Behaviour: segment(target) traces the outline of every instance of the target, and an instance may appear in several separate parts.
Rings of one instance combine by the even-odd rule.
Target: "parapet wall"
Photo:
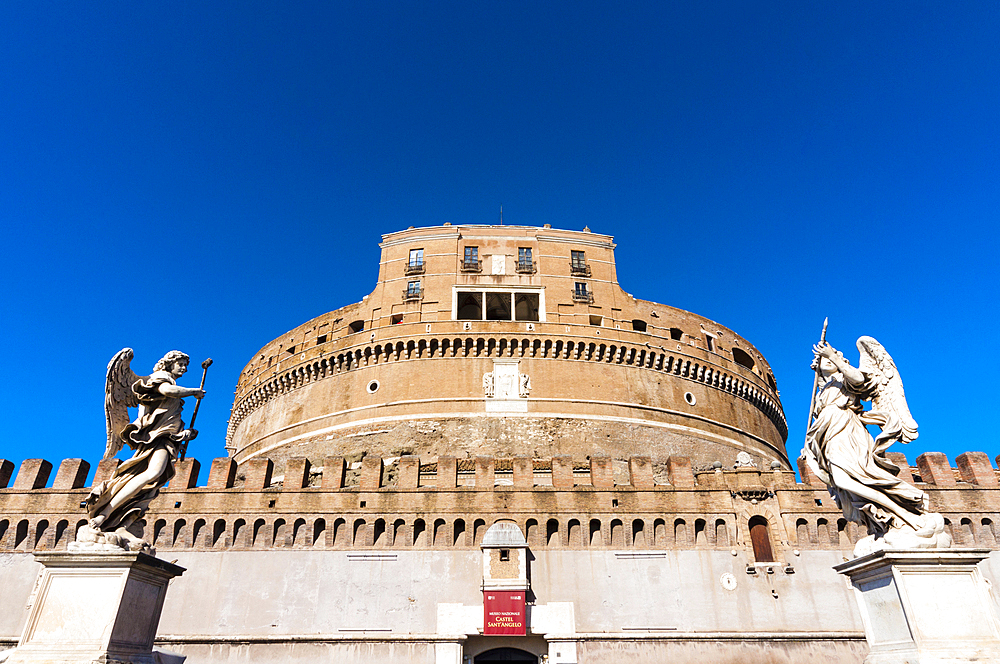
[[[303,458],[289,460],[278,477],[271,459],[254,459],[239,467],[228,457],[212,461],[205,485],[199,485],[201,464],[193,458],[177,463],[177,475],[154,502],[137,531],[160,549],[250,549],[313,548],[352,549],[477,547],[487,527],[500,518],[516,520],[533,548],[560,548],[751,549],[748,520],[760,516],[768,522],[776,563],[792,565],[799,549],[850,550],[863,532],[844,519],[819,479],[801,467],[805,482],[797,482],[792,471],[753,468],[692,468],[689,458],[675,457],[656,465],[648,457],[634,456],[625,464],[607,457],[534,459],[527,457],[440,458],[424,464],[415,455],[388,459],[370,456],[355,460],[330,456],[319,469]],[[80,459],[63,460],[50,487],[51,462],[37,459],[23,461],[10,488],[0,488],[0,551],[63,549],[86,519],[80,505],[88,491],[84,486],[91,465]],[[912,467],[901,453],[889,454],[904,478],[929,492],[932,510],[943,513],[957,545],[997,548],[1000,496],[999,475],[983,452],[962,453],[952,468],[945,455],[933,452],[920,455]],[[98,463],[93,484],[109,477],[120,461],[113,459]],[[13,464],[0,459],[0,487],[7,487],[13,474]]]

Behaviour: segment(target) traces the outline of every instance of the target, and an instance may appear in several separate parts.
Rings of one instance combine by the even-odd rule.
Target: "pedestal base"
[[[899,550],[887,549],[835,566],[836,571],[849,577],[854,588],[871,651],[865,664],[956,664],[960,662],[1000,661],[1000,625],[988,587],[976,565],[990,554],[987,549],[949,549]]]
[[[51,552],[34,554],[43,567],[37,584],[27,622],[17,647],[6,664],[95,663],[157,664],[159,658],[152,648],[169,580],[183,573],[183,568],[139,552],[84,554],[79,553]]]

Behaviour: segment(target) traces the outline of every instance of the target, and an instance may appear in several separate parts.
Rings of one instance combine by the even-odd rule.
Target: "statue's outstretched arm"
[[[167,383],[161,383],[157,388],[160,394],[166,397],[181,398],[192,396],[199,398],[204,397],[205,391],[198,388],[185,388]]]
[[[846,381],[856,386],[862,386],[866,381],[864,374],[858,369],[852,366],[838,351],[827,343],[814,345],[814,351],[817,356],[823,357],[831,361],[843,375]]]

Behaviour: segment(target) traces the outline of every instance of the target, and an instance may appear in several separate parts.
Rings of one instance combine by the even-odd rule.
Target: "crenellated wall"
[[[797,551],[817,549],[848,551],[863,533],[845,520],[820,481],[801,465],[802,483],[790,471],[753,468],[693,468],[688,457],[673,457],[659,464],[644,456],[632,456],[627,463],[610,458],[444,457],[423,464],[417,456],[344,458],[327,457],[319,468],[303,457],[286,461],[276,476],[274,461],[257,458],[239,466],[230,458],[215,459],[209,466],[205,483],[200,485],[201,464],[193,458],[177,463],[177,475],[154,502],[136,531],[160,550],[183,549],[377,548],[476,548],[486,528],[500,517],[518,522],[533,548],[749,549],[748,520],[759,515],[768,521],[776,560],[792,565]],[[50,485],[53,465],[42,459],[25,460],[15,476],[10,461],[0,462],[0,550],[24,552],[64,548],[85,520],[80,504],[89,490],[84,485],[91,465],[80,459],[64,459]],[[952,468],[943,453],[920,454],[914,467],[899,452],[890,455],[904,477],[929,493],[932,509],[943,513],[957,545],[996,548],[1000,518],[1000,485],[997,474],[984,452],[962,453]],[[119,462],[114,459],[97,464],[94,484],[110,476]]]

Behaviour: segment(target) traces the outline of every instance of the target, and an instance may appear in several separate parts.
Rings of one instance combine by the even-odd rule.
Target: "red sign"
[[[525,591],[484,591],[484,635],[509,635],[526,636],[526,620]]]

